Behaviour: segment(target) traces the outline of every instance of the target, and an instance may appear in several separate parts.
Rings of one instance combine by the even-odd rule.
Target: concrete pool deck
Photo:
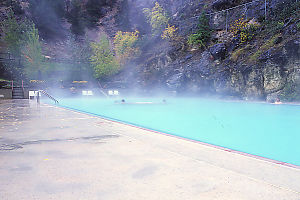
[[[144,200],[153,199],[188,200],[192,199],[215,200],[252,200],[262,199],[279,200],[283,199],[292,200],[300,200],[300,169],[280,165],[230,152],[204,145],[148,131],[80,113],[49,105],[42,104],[38,106],[34,101],[24,100],[0,100],[0,200],[41,199],[75,199]]]

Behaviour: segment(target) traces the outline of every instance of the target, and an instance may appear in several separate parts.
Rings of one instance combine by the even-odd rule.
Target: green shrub
[[[99,79],[105,79],[110,76],[116,74],[120,69],[120,65],[117,60],[112,51],[111,46],[107,37],[103,35],[100,39],[100,42],[94,42],[90,43],[90,44],[92,51],[92,56],[90,57],[90,61],[94,68],[94,76]]]
[[[249,43],[248,45],[244,46],[246,47],[240,48],[234,51],[231,55],[230,59],[235,62],[248,50],[249,50],[250,46]]]
[[[200,17],[199,20],[198,28],[197,32],[192,34],[188,36],[188,44],[191,45],[198,45],[201,47],[205,47],[207,42],[208,42],[211,36],[211,30],[210,28],[208,19],[204,12],[203,12]]]
[[[270,39],[265,42],[256,52],[249,57],[249,61],[252,62],[257,62],[259,57],[260,57],[260,55],[266,51],[274,46],[276,41],[280,35],[281,34],[276,34],[278,35],[275,35]]]
[[[235,21],[230,27],[230,31],[233,35],[235,39],[236,37],[240,42],[242,44],[248,41],[252,40],[255,34],[257,29],[260,26],[256,23],[250,24],[245,21],[244,18],[242,18],[235,20]]]

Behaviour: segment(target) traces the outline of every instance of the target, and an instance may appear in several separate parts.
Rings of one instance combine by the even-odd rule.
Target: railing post
[[[265,21],[267,18],[267,4],[266,0],[265,1]]]
[[[244,8],[245,12],[245,18],[247,21],[247,7],[246,3]]]
[[[227,20],[228,10],[226,10],[225,21],[226,25],[225,23],[226,29],[226,33],[228,30],[228,24]]]
[[[40,104],[40,97],[39,94],[40,96],[40,91],[38,89],[37,94],[37,103]]]

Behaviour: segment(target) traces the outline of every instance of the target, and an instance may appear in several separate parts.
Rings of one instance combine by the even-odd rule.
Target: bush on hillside
[[[139,49],[137,46],[137,42],[139,37],[139,33],[138,31],[132,32],[126,32],[118,31],[114,38],[114,46],[116,53],[117,57],[121,63],[123,63],[130,58],[138,54],[139,53]]]
[[[157,1],[152,9],[145,8],[143,11],[150,24],[151,25],[153,34],[159,34],[167,27],[169,19],[166,12],[165,11],[160,5]]]
[[[203,12],[200,17],[199,20],[198,28],[197,32],[192,34],[188,36],[188,44],[191,45],[198,45],[201,47],[205,47],[207,42],[208,42],[211,36],[211,30],[209,25],[209,21],[207,17],[204,12]]]
[[[100,40],[100,42],[94,42],[90,43],[90,44],[92,51],[92,56],[90,57],[90,61],[94,68],[94,74],[95,78],[101,79],[105,79],[112,75],[116,74],[120,69],[120,65],[117,60],[112,51],[111,46],[107,37],[106,36],[102,36]]]

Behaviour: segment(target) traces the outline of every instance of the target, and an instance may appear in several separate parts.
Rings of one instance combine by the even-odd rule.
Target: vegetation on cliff
[[[108,39],[105,35],[100,38],[100,42],[92,42],[91,45],[92,51],[92,55],[90,58],[91,62],[94,67],[95,74],[94,75],[95,77],[100,79],[104,79],[116,73],[120,70],[120,65],[112,50],[112,48]]]
[[[37,28],[36,28],[34,23],[29,21],[26,19],[20,22],[17,21],[13,11],[11,9],[6,20],[2,21],[1,27],[4,33],[2,37],[3,40],[7,46],[7,52],[15,59],[24,58],[24,68],[20,70],[20,63],[16,62],[12,63],[12,62],[8,63],[13,71],[18,71],[18,73],[23,72],[30,78],[36,77],[37,72],[45,71],[46,67],[46,63],[44,62],[44,58],[42,54],[42,49]]]
[[[155,35],[159,35],[162,31],[163,29],[167,27],[169,19],[166,12],[165,11],[160,5],[158,2],[155,2],[155,6],[152,9],[146,8],[143,10],[152,28],[153,34]]]
[[[118,31],[115,36],[113,40],[114,46],[115,52],[116,50],[116,55],[120,63],[125,63],[126,61],[127,60],[139,54],[139,49],[137,46],[137,42],[139,38],[139,33],[137,30],[134,32],[126,32]]]
[[[198,45],[201,47],[205,47],[211,36],[211,29],[209,25],[209,21],[207,16],[206,16],[204,12],[200,15],[198,26],[197,24],[198,29],[196,32],[188,36],[188,44],[191,45]]]
[[[28,29],[25,33],[24,46],[22,47],[21,54],[24,59],[24,71],[27,76],[28,77],[32,79],[35,78],[35,77],[41,79],[41,77],[36,77],[36,73],[38,73],[38,76],[40,76],[39,74],[46,71],[48,63],[45,61],[45,57],[42,54],[42,48],[41,43],[39,39],[39,36],[38,31],[34,24],[31,24],[28,28]]]

